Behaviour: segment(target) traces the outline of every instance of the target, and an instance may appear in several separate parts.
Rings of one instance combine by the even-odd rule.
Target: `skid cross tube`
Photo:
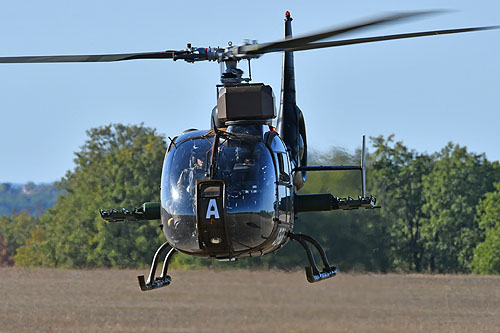
[[[156,270],[160,255],[168,248],[169,244],[167,241],[158,248],[153,258],[147,282],[145,280],[143,275],[137,276],[139,284],[142,291],[147,291],[155,289],[162,287],[167,286],[171,283],[171,277],[167,274],[168,266],[172,258],[177,251],[172,247],[165,257],[163,264],[162,272],[160,276],[156,278],[155,277]]]
[[[308,282],[312,283],[320,281],[335,276],[337,273],[337,268],[334,266],[330,266],[325,252],[319,243],[311,237],[306,235],[289,233],[288,236],[290,239],[295,240],[303,247],[306,252],[310,265],[305,267],[306,275]],[[310,248],[307,242],[309,242],[316,248],[320,255],[324,266],[322,271],[320,272],[315,262],[314,257]]]

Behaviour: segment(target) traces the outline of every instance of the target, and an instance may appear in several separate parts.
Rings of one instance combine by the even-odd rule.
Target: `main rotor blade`
[[[272,52],[278,52],[287,49],[298,48],[313,42],[331,37],[359,29],[390,23],[419,16],[442,13],[442,10],[438,11],[424,11],[406,12],[383,16],[355,24],[346,26],[341,28],[337,28],[319,33],[272,42],[240,46],[237,52],[245,54],[262,54]]]
[[[292,48],[288,48],[282,51],[298,51],[332,47],[349,45],[391,40],[411,38],[418,37],[438,35],[450,34],[497,29],[500,29],[500,26],[486,26],[484,27],[477,27],[441,30],[438,30],[421,32],[398,34],[381,36],[361,38],[327,42],[313,43],[306,45]]]
[[[0,57],[0,63],[41,63],[64,62],[108,62],[141,59],[160,59],[167,58],[165,59],[173,58],[178,51],[164,51],[160,52],[133,53],[121,54],[113,54],[91,55],[73,55],[51,56],[30,56],[8,57]]]

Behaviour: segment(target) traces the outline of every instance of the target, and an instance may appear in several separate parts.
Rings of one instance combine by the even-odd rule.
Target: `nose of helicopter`
[[[234,134],[228,138],[220,139],[217,156],[212,161],[211,156],[214,137],[203,136],[207,131],[180,136],[165,159],[162,178],[161,201],[163,230],[168,241],[173,247],[183,252],[199,256],[214,257],[221,259],[253,255],[262,252],[262,243],[272,243],[271,237],[275,237],[277,223],[274,219],[276,196],[276,183],[275,169],[270,151],[263,142],[254,138],[250,140],[251,135],[238,136]],[[215,171],[211,174],[211,168]]]

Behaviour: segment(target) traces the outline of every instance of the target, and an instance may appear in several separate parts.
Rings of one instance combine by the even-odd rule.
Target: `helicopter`
[[[295,219],[301,212],[379,208],[375,196],[366,194],[365,137],[363,137],[360,165],[309,166],[307,162],[307,139],[304,115],[296,103],[294,64],[293,52],[333,47],[408,38],[479,31],[500,28],[493,26],[429,31],[329,41],[323,40],[358,30],[437,13],[437,11],[419,11],[390,14],[314,34],[292,37],[292,18],[290,12],[285,12],[285,31],[283,40],[263,43],[248,40],[239,45],[229,44],[225,47],[194,47],[189,43],[185,49],[156,52],[90,55],[0,57],[0,63],[91,62],[104,62],[147,59],[164,59],[181,60],[191,63],[206,61],[218,62],[221,67],[220,84],[216,85],[217,103],[210,115],[210,129],[204,130],[191,129],[172,139],[165,155],[161,181],[160,202],[147,202],[134,209],[102,209],[98,212],[105,221],[114,222],[161,220],[161,228],[167,240],[154,253],[148,278],[137,276],[142,292],[170,285],[172,278],[167,274],[170,262],[176,253],[229,261],[276,252],[291,240],[296,241],[304,248],[309,264],[305,269],[307,281],[312,283],[333,277],[338,273],[337,268],[330,264],[322,246],[310,236],[293,233]],[[308,172],[347,170],[361,171],[361,194],[355,198],[339,198],[330,193],[302,194],[297,193],[305,184]],[[262,83],[252,83],[250,63],[265,54],[283,52],[282,78],[279,113],[275,109],[275,97],[271,87]],[[156,271],[160,258],[165,254],[161,274],[156,278]],[[323,267],[318,267],[311,248],[317,250]],[[248,62],[248,75],[237,66],[244,60]]]

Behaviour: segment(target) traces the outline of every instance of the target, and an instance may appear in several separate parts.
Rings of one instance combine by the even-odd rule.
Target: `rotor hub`
[[[251,81],[251,76],[247,77],[243,77],[244,71],[237,67],[238,60],[226,60],[221,62],[221,74],[220,78],[221,82],[224,86],[229,86],[241,84],[243,82],[247,83]],[[249,74],[250,72],[250,60],[249,63]]]

